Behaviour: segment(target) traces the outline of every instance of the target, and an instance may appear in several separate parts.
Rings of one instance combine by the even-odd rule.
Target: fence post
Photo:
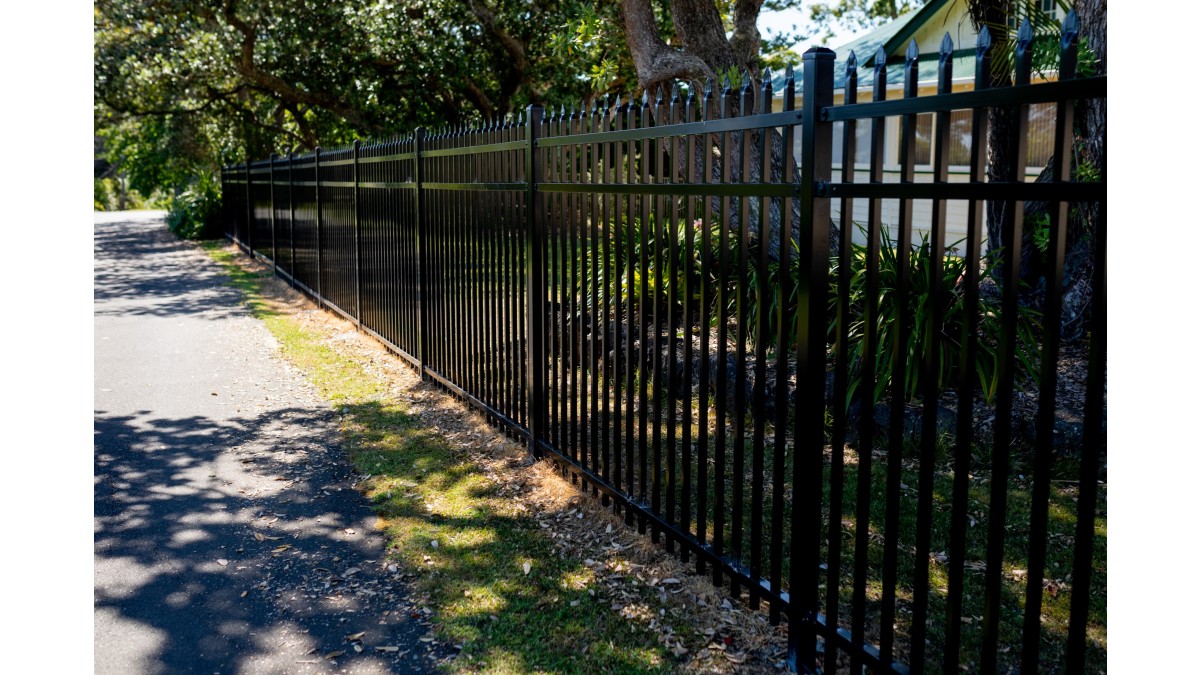
[[[826,48],[811,48],[803,54],[802,138],[800,176],[799,262],[800,266],[797,293],[797,384],[793,473],[795,501],[792,523],[788,662],[798,672],[817,672],[816,646],[820,572],[819,565],[823,464],[826,354],[825,347],[828,283],[830,202],[823,189],[832,176],[832,125],[822,120],[822,110],[832,105],[835,52]]]
[[[316,231],[317,285],[316,292],[318,307],[325,308],[322,283],[322,242],[320,180],[320,165],[321,149],[319,145],[315,150],[314,171],[314,179]]]
[[[423,194],[422,155],[426,133],[424,127],[418,127],[414,132],[414,165],[413,178],[415,185],[415,203],[417,234],[418,298],[418,331],[417,329],[419,370],[422,380],[427,380],[426,369],[429,359],[429,294],[430,296],[425,208]]]
[[[359,163],[360,141],[356,139],[353,143],[353,190],[354,216],[355,262],[355,314],[357,327],[360,331],[362,327],[361,278],[361,253],[362,249],[360,224]]]
[[[245,161],[245,168],[246,186],[245,190],[246,200],[246,212],[247,218],[245,228],[245,241],[239,242],[251,257],[253,257],[253,207],[251,185],[251,181],[250,160]]]
[[[527,140],[525,173],[528,189],[526,196],[527,258],[527,298],[526,375],[529,394],[529,457],[534,460],[540,456],[537,444],[545,430],[545,392],[546,362],[544,354],[546,299],[543,251],[546,236],[545,227],[544,198],[536,187],[543,170],[542,162],[537,151],[537,139],[545,110],[539,105],[529,105],[527,111]]]
[[[275,164],[276,154],[272,152],[269,159],[270,163],[269,176],[270,206],[270,218],[272,253],[272,266],[273,276],[278,277],[278,251],[276,226],[275,182]]]
[[[288,270],[289,274],[290,286],[294,289],[296,284],[295,280],[296,274],[295,243],[294,220],[295,220],[293,190],[294,158],[294,152],[289,151],[288,156],[288,197],[289,219],[289,239],[290,253]]]

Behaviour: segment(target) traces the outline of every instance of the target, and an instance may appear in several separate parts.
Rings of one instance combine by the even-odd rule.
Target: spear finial
[[[748,72],[749,71],[744,69],[742,76],[742,85],[741,89],[745,92],[747,92],[751,89],[751,85],[752,81]]]
[[[714,82],[712,76],[706,79],[704,90],[704,95],[707,97],[711,97],[713,93]]]
[[[919,56],[919,51],[915,39],[911,39],[906,52],[906,62],[911,65],[914,65]]]
[[[723,95],[731,93],[732,89],[731,81],[729,75],[725,75],[722,92]]]
[[[858,66],[857,61],[857,57],[854,51],[851,50],[846,62],[847,74],[857,69]],[[789,68],[790,71],[790,65]]]
[[[794,70],[793,65],[789,64],[786,68],[785,73],[785,85],[786,87],[786,82],[794,80]]]
[[[882,70],[886,67],[887,55],[881,45],[876,52],[873,60],[875,69],[877,70]]]
[[[1062,25],[1062,37],[1061,45],[1064,50],[1077,39],[1080,30],[1079,19],[1075,10],[1071,9],[1065,18]]]
[[[769,67],[763,71],[762,80],[762,90],[768,90],[772,88],[772,73]]]
[[[990,31],[987,26],[983,26],[978,34],[976,42],[976,52],[981,55],[990,49],[992,42]]]
[[[664,90],[665,83],[660,83],[660,85],[655,87],[656,98],[655,103],[657,105],[661,105],[664,101],[663,88]]]
[[[1017,43],[1018,49],[1024,50],[1028,48],[1033,38],[1033,30],[1029,17],[1025,17],[1017,33]]]
[[[673,81],[671,88],[671,92],[670,99],[672,103],[677,103],[680,99],[680,89],[678,81]]]
[[[946,32],[940,46],[940,55],[943,60],[950,58],[953,52],[953,41],[949,32]]]

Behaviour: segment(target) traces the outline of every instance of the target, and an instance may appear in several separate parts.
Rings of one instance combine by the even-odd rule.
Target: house
[[[876,56],[881,47],[887,58],[887,99],[901,98],[905,57],[910,41],[916,41],[920,55],[918,66],[918,95],[933,95],[937,89],[937,67],[942,40],[948,32],[954,45],[952,91],[972,90],[974,86],[976,33],[969,17],[966,0],[931,0],[924,5],[834,50],[837,54],[835,104],[843,100],[846,75],[845,63],[852,51],[858,58],[858,102],[871,101]],[[1056,109],[1054,104],[1036,104],[1030,110],[1027,180],[1033,181],[1052,155]],[[951,124],[949,181],[967,182],[971,138],[972,110],[951,112]],[[918,182],[932,181],[933,114],[917,115],[916,166],[914,179]],[[884,182],[899,181],[899,146],[900,118],[892,117],[886,119],[884,135]],[[967,202],[947,203],[947,246],[966,239]],[[854,162],[859,181],[869,169],[871,124],[859,123],[857,127],[857,151]],[[915,244],[930,227],[932,206],[928,199],[913,202],[913,235]],[[834,131],[833,180],[839,180],[843,164],[841,123],[836,123]],[[883,200],[882,221],[894,227],[900,207],[896,200]],[[1054,0],[1037,0],[1039,9],[1061,22],[1066,13]],[[866,200],[855,200],[854,217],[855,222],[865,223],[867,216]],[[835,200],[833,207],[836,219],[841,205]],[[774,84],[777,92],[782,86],[782,76]]]

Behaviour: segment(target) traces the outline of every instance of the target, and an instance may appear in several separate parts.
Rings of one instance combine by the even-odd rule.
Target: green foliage
[[[999,82],[1011,79],[1015,66],[1017,29],[1028,19],[1034,38],[1030,45],[1032,70],[1037,76],[1045,78],[1057,71],[1060,57],[1061,21],[1042,10],[1040,0],[1014,0],[998,3],[991,0],[968,0],[969,13],[977,31],[986,26],[992,38],[992,74],[995,81]],[[1072,8],[1066,0],[1056,0],[1057,7],[1065,13]]]
[[[545,36],[590,3],[501,0],[468,3],[457,0],[349,0],[345,2],[246,0],[233,3],[133,0],[98,0],[94,10],[94,126],[105,145],[105,154],[144,195],[156,187],[174,191],[225,164],[290,150],[339,145],[360,138],[406,133],[418,126],[439,126],[506,114],[530,103],[580,102],[590,91],[588,82],[577,77],[592,64],[582,52],[554,58]]]
[[[108,184],[105,179],[94,179],[94,211],[105,211],[110,210],[110,202],[111,196]]]
[[[933,251],[927,237],[922,237],[921,243],[911,247],[908,264],[910,284],[906,307],[912,322],[902,348],[905,367],[903,386],[906,400],[918,399],[924,387],[921,364],[930,343],[926,327],[930,316],[940,317],[935,327],[939,338],[933,361],[937,389],[941,392],[958,380],[965,320],[965,289],[961,283],[966,271],[966,259],[953,254],[954,244],[942,252],[942,273],[938,279],[930,280]],[[875,401],[892,388],[893,378],[893,350],[901,325],[898,287],[899,271],[897,251],[886,231],[882,231],[878,275],[878,312],[875,327],[877,338],[874,354],[865,353],[866,324],[863,318],[867,287],[867,247],[853,244],[849,290],[851,323],[847,345],[838,345],[835,326],[831,323],[830,336],[834,350],[847,352],[851,366],[847,406],[862,383],[862,367],[865,359],[873,359],[876,368]],[[972,365],[984,395],[991,403],[999,385],[999,347],[1002,327],[999,302],[985,293],[979,296],[979,315],[976,357]],[[1017,372],[1037,383],[1037,332],[1040,328],[1037,311],[1021,306],[1017,319]],[[999,256],[991,255],[984,260],[981,278],[986,278],[996,271]],[[941,302],[933,306],[933,283],[940,289]],[[836,284],[839,263],[835,258],[831,275],[832,283]],[[836,287],[831,290],[831,303],[837,303]],[[836,304],[832,304],[831,312],[836,315]]]
[[[1073,180],[1076,182],[1099,182],[1101,179],[1101,172],[1099,167],[1082,156],[1076,150],[1075,155],[1076,162],[1073,173]]]
[[[212,239],[220,236],[221,232],[220,214],[221,206],[219,183],[215,177],[204,176],[172,201],[166,219],[169,229],[179,237],[187,239]]]
[[[911,10],[928,0],[836,0],[836,2],[820,2],[810,6],[810,28],[823,33],[822,37],[827,41],[835,36],[835,26],[854,31],[859,31],[874,27],[890,21]]]
[[[1050,236],[1050,214],[1046,212],[1042,212],[1032,219],[1029,224],[1031,240],[1038,251],[1044,257],[1048,251]]]
[[[112,211],[121,210],[122,206],[120,197],[121,189],[118,178],[94,179],[94,211]],[[153,188],[147,197],[139,191],[128,186],[125,192],[125,198],[124,209],[129,210],[152,209],[164,209],[168,207],[171,200],[160,190]]]

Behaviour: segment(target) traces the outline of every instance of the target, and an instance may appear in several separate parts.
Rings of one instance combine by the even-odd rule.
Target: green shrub
[[[94,211],[115,211],[121,209],[120,196],[120,186],[117,179],[111,178],[94,179]],[[148,196],[144,196],[137,190],[128,187],[125,192],[125,203],[124,208],[128,210],[151,209],[165,209],[169,208],[171,201],[170,197],[157,188]]]
[[[220,218],[221,201],[218,182],[210,176],[203,176],[195,183],[172,201],[166,217],[169,229],[179,237],[187,239],[212,239],[220,236]]]
[[[942,255],[942,273],[936,283],[940,284],[941,300],[939,307],[934,307],[930,271],[933,252],[927,236],[923,236],[920,244],[913,246],[909,258],[910,292],[907,299],[908,315],[913,322],[904,346],[905,369],[903,387],[906,401],[918,398],[924,387],[922,362],[928,343],[925,326],[931,313],[940,317],[934,375],[938,392],[953,385],[958,379],[965,317],[965,289],[962,283],[966,269],[966,259],[952,253],[958,242],[946,248]],[[847,406],[862,383],[862,365],[865,358],[874,358],[876,368],[875,401],[891,388],[893,379],[892,352],[900,322],[897,287],[898,271],[896,249],[885,229],[881,233],[877,330],[877,347],[873,355],[864,354],[866,326],[863,317],[866,295],[866,246],[853,245],[851,260],[849,341],[844,347],[849,355],[850,377]],[[999,299],[980,293],[976,356],[974,366],[983,394],[991,403],[999,384],[999,344],[1002,328]],[[1037,335],[1039,329],[1038,312],[1021,306],[1017,319],[1017,373],[1037,382]],[[838,261],[833,259],[831,274],[831,316],[836,316]],[[984,259],[980,277],[985,280],[996,270],[999,256],[989,255]],[[836,323],[830,322],[830,338],[835,350],[843,348],[837,344]]]
[[[104,211],[111,210],[110,201],[111,203],[111,194],[107,179],[94,179],[94,211]]]
[[[752,349],[759,311],[767,311],[765,348],[775,349],[780,303],[786,303],[784,315],[789,318],[786,339],[789,346],[797,343],[796,313],[801,259],[796,240],[792,240],[787,272],[790,280],[788,297],[783,298],[779,261],[767,264],[767,297],[759,297],[759,245],[755,239],[748,242],[744,320],[737,315],[737,263],[742,243],[736,233],[729,233],[725,249],[727,276],[719,276],[721,222],[709,223],[710,247],[704,248],[702,223],[678,220],[678,256],[671,270],[667,234],[652,218],[647,236],[647,269],[641,269],[642,222],[636,217],[612,223],[607,260],[599,261],[603,248],[582,246],[573,253],[577,274],[572,281],[573,291],[591,305],[591,274],[597,274],[596,288],[602,288],[601,268],[609,269],[608,297],[621,296],[625,309],[638,302],[644,274],[647,287],[647,304],[672,304],[694,317],[706,309],[711,322],[717,322],[719,291],[724,290],[726,304],[724,316],[750,329]],[[940,317],[938,350],[935,356],[935,383],[939,392],[957,383],[964,321],[965,288],[961,284],[967,260],[952,253],[959,241],[946,248],[942,256],[941,307],[933,307],[930,278],[932,247],[925,236],[920,244],[910,247],[908,313],[913,323],[904,347],[906,367],[903,386],[906,401],[919,398],[923,390],[922,365],[927,343],[926,322],[931,313]],[[879,400],[892,387],[892,352],[898,324],[896,249],[885,230],[881,235],[879,274],[875,399]],[[975,370],[984,396],[991,402],[998,387],[999,343],[1002,328],[999,300],[986,293],[980,294]],[[852,370],[847,404],[861,385],[865,327],[863,321],[866,285],[866,246],[852,245],[848,353]],[[1018,316],[1017,356],[1018,382],[1025,378],[1036,383],[1039,321],[1037,311],[1021,306]],[[832,353],[842,348],[836,342],[838,259],[832,258],[830,273],[829,339]],[[998,256],[992,255],[984,259],[980,277],[987,280],[997,268]],[[633,236],[632,287],[629,282],[628,239]],[[707,308],[700,307],[701,287],[710,303]],[[686,239],[692,237],[692,257],[688,259]],[[551,250],[550,256],[561,264],[560,252]],[[688,295],[682,293],[686,278]]]

